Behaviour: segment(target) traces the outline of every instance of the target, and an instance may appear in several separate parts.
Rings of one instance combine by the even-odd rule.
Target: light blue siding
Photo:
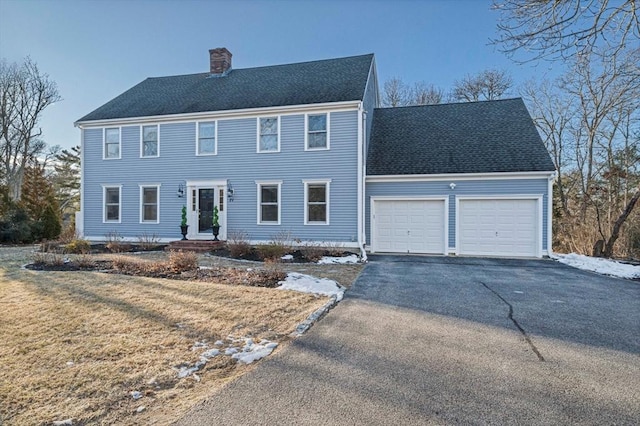
[[[447,181],[429,182],[367,182],[366,187],[365,216],[367,233],[367,244],[371,244],[370,214],[371,196],[392,196],[396,197],[409,196],[449,196],[449,248],[454,248],[456,239],[455,231],[456,203],[456,196],[491,196],[514,195],[543,195],[542,235],[540,239],[542,243],[541,250],[547,250],[547,239],[548,179],[538,179],[488,180],[460,180],[452,179]],[[455,189],[451,189],[449,185],[452,181],[456,184]]]
[[[190,198],[177,198],[178,185],[190,180],[227,180],[234,188],[234,201],[227,201],[227,231],[240,230],[247,232],[252,240],[269,240],[280,231],[289,231],[293,237],[305,240],[352,242],[357,239],[357,139],[358,129],[357,110],[330,112],[330,151],[304,151],[304,114],[281,116],[280,153],[256,153],[257,121],[256,117],[217,120],[217,156],[196,156],[196,122],[160,124],[160,154],[159,158],[140,158],[140,125],[122,127],[121,160],[102,160],[102,129],[88,128],[83,131],[84,169],[84,232],[86,236],[101,238],[107,233],[114,231],[125,237],[135,238],[143,233],[156,234],[159,238],[180,239],[179,229],[181,208]],[[304,179],[330,179],[330,225],[304,225]],[[282,180],[281,225],[257,225],[257,193],[256,180]],[[160,224],[140,224],[140,184],[160,184]],[[102,223],[102,185],[122,185],[122,206],[121,223]]]

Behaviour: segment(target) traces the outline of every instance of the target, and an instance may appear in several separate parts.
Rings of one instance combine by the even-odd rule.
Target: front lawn
[[[277,342],[280,348],[290,340],[289,334],[313,312],[325,304],[328,297],[261,287],[236,286],[207,282],[138,277],[97,272],[41,272],[22,269],[21,266],[31,261],[33,247],[0,247],[0,366],[0,424],[45,424],[72,419],[74,424],[96,423],[111,424],[169,424],[194,404],[254,366],[238,362],[233,353],[251,347],[260,348],[260,343]],[[326,265],[327,276],[342,276],[341,284],[348,286],[360,269],[360,265]],[[343,280],[342,267],[350,279]],[[204,263],[216,262],[209,257]]]

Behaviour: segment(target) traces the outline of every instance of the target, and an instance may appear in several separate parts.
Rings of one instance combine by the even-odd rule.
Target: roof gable
[[[312,104],[362,100],[374,54],[265,67],[230,70],[223,78],[206,73],[154,78],[147,79],[78,120],[80,122],[98,120],[166,115],[215,111]]]
[[[505,100],[375,109],[370,143],[367,160],[367,175],[404,175],[466,173],[551,171],[556,170],[522,100],[518,98]]]

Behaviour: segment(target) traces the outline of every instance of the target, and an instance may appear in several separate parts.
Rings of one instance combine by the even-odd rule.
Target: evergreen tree
[[[80,156],[80,146],[76,146],[68,150],[64,150],[55,156],[53,183],[55,193],[55,197],[59,206],[59,212],[62,217],[69,216],[73,217],[73,213],[79,209],[80,199],[80,167],[81,163]]]

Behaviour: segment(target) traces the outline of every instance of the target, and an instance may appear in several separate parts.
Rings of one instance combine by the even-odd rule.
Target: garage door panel
[[[376,251],[382,251],[408,253],[436,253],[441,254],[445,252],[445,202],[441,200],[376,200],[373,204],[374,213],[373,246]],[[378,220],[380,212],[389,212],[393,212],[391,222]]]
[[[538,225],[538,201],[534,199],[484,199],[482,200],[460,200],[459,204],[458,221],[459,233],[458,250],[460,254],[537,257]]]

